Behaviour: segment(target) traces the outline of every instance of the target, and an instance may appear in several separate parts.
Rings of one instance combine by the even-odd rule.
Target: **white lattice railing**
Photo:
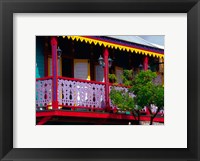
[[[37,79],[36,82],[36,108],[43,107],[47,107],[47,106],[52,104],[52,79],[50,78],[44,78],[40,79]]]
[[[105,108],[105,83],[91,81],[87,81],[78,79],[59,77],[58,80],[58,102],[59,106],[68,107],[73,106],[71,107],[84,108],[101,108],[101,109]],[[36,80],[36,107],[38,108],[43,107],[47,107],[52,105],[52,79],[51,77],[47,77],[45,78],[41,78]],[[109,84],[109,92],[113,86],[116,90],[118,90],[128,92],[128,87],[123,86],[113,85]],[[151,109],[153,113],[156,111],[157,107],[152,105]],[[111,99],[110,101],[110,105],[111,109],[118,108],[112,104]],[[146,113],[147,111],[146,107],[145,107],[140,111]],[[158,113],[163,114],[164,114],[164,110],[162,110]]]
[[[86,81],[77,79],[64,78],[64,77],[58,79],[58,101],[59,105],[66,106],[71,106],[91,108],[104,108],[105,106],[105,84],[103,83],[98,83],[90,81]]]

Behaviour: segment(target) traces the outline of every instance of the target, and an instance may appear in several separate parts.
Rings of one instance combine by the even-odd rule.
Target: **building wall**
[[[36,37],[36,78],[39,78],[44,77],[44,42],[42,38],[40,37]]]

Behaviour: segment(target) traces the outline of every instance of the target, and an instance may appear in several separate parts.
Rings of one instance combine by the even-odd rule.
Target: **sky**
[[[126,41],[135,43],[144,45],[153,47],[157,47],[161,49],[164,49],[164,35],[110,35],[112,36],[107,36],[109,37],[117,39]]]
[[[164,46],[164,35],[160,36],[156,36],[158,35],[154,36],[154,35],[150,36],[142,35],[144,36],[139,36],[144,39],[145,39],[145,40],[150,42],[154,44],[158,44],[159,45]]]

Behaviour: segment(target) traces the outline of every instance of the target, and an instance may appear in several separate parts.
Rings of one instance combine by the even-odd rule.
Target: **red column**
[[[147,69],[148,71],[148,56],[145,56],[143,64],[145,72]]]
[[[109,72],[109,64],[108,60],[109,54],[107,47],[104,51],[104,60],[105,64],[104,68],[104,72],[105,86],[105,95],[106,107],[106,111],[109,111],[110,110],[109,97],[109,80],[108,76]]]
[[[52,55],[52,74],[53,78],[52,83],[52,105],[53,109],[58,109],[58,101],[57,97],[58,83],[57,74],[58,76],[58,72],[57,68],[58,70],[57,64],[58,66],[57,61],[57,38],[55,37],[51,37],[51,41]]]

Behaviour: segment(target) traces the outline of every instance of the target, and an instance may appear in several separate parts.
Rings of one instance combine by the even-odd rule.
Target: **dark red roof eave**
[[[131,43],[132,44],[128,43],[130,44],[124,42],[123,44],[121,41],[114,41],[110,39],[104,38],[103,38],[100,36],[81,36],[84,37],[92,39],[101,41],[105,41],[109,43],[112,43],[118,45],[122,45],[128,47],[132,47],[137,49],[144,50],[151,52],[158,52],[156,53],[164,55],[164,50],[162,49],[154,49],[150,47],[144,46],[146,47],[138,46],[137,44]]]

